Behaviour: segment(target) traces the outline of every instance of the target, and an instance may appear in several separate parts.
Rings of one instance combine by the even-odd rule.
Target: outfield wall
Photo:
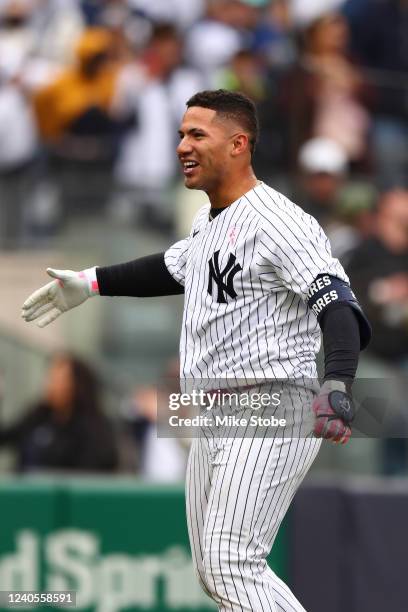
[[[144,610],[149,612],[190,611],[204,612],[217,609],[201,590],[192,568],[185,520],[184,493],[182,487],[159,487],[138,484],[131,480],[79,479],[29,479],[24,478],[0,481],[0,590],[25,590],[38,591],[75,590],[77,594],[76,610],[102,612],[111,612]],[[287,562],[286,529],[283,528],[276,543],[270,562],[279,575],[287,579]]]

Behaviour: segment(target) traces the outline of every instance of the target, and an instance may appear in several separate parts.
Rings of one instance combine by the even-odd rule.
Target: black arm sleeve
[[[180,284],[172,277],[165,264],[164,257],[164,252],[144,257],[129,262],[106,267],[97,267],[96,272],[100,295],[109,296],[152,297],[159,296],[176,295],[184,293],[184,287]]]
[[[353,308],[346,303],[338,303],[330,305],[320,322],[320,326],[323,333],[323,342],[325,358],[324,379],[334,379],[352,383],[357,369],[360,349],[360,333],[358,320]]]

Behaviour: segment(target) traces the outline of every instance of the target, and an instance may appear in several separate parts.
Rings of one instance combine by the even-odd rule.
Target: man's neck
[[[243,195],[255,187],[259,182],[252,171],[249,175],[244,178],[239,180],[239,182],[229,181],[224,181],[223,186],[211,192],[207,192],[211,204],[211,208],[223,208],[228,206],[237,200]]]

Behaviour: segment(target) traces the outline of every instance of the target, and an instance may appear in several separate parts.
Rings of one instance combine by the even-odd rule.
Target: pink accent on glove
[[[89,269],[80,271],[79,273],[79,277],[86,280],[92,294],[99,294],[99,289],[98,282],[96,276],[95,268],[91,268]]]
[[[314,428],[314,435],[319,438],[324,438],[337,443],[343,444],[347,443],[351,436],[351,428],[339,417],[335,413],[330,406],[328,398],[328,394],[317,395],[313,403],[312,408],[316,418]]]

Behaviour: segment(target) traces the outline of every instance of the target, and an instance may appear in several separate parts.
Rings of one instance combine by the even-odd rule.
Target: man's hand
[[[312,408],[315,415],[314,436],[321,438],[325,438],[337,443],[343,444],[347,443],[351,435],[351,429],[350,425],[355,415],[355,409],[351,395],[347,392],[345,383],[340,381],[330,380],[326,380],[322,386],[318,395],[313,402]]]
[[[47,271],[48,275],[56,279],[32,293],[24,303],[22,309],[22,316],[25,321],[29,322],[38,319],[37,325],[42,328],[49,324],[64,312],[81,304],[90,297],[99,294],[98,286],[95,272],[96,268],[92,268],[78,272],[70,270],[56,270],[48,267]]]

